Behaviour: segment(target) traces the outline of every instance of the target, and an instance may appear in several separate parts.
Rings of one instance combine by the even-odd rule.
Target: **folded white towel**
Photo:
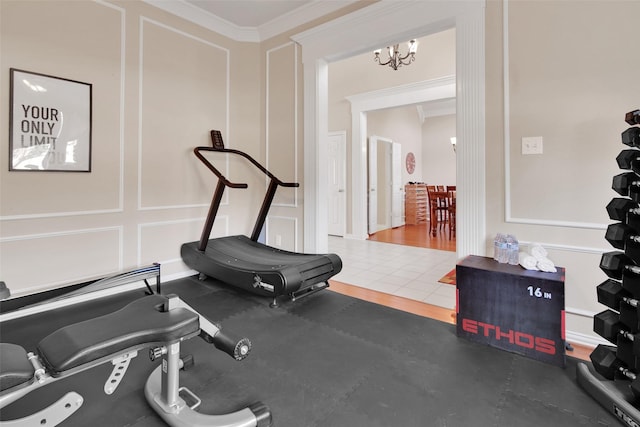
[[[530,254],[534,257],[539,260],[548,258],[547,257],[547,252],[541,245],[537,244],[533,244],[530,250]]]
[[[524,268],[528,270],[538,270],[537,266],[537,262],[536,258],[524,252],[519,252],[519,264]]]
[[[537,266],[539,270],[546,272],[553,272],[553,273],[557,272],[557,270],[553,262],[547,258],[542,258],[544,259],[538,259]]]

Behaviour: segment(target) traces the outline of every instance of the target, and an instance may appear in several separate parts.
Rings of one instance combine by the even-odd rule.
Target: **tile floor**
[[[329,251],[338,254],[343,262],[343,270],[332,279],[346,283],[451,309],[455,309],[455,286],[438,282],[439,279],[456,266],[457,256],[455,252],[437,250],[370,241],[346,239],[329,235]]]

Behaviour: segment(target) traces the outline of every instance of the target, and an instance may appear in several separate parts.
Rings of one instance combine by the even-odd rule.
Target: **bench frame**
[[[139,350],[149,348],[152,360],[156,359],[155,355],[161,356],[163,361],[152,373],[145,384],[145,395],[150,406],[171,426],[254,427],[271,427],[271,414],[269,408],[260,403],[229,414],[219,415],[208,415],[195,412],[200,400],[188,389],[179,386],[179,371],[185,366],[180,356],[180,343],[197,335],[238,360],[244,359],[249,354],[251,343],[245,338],[235,341],[222,334],[220,329],[175,295],[171,295],[166,298],[164,310],[168,311],[179,308],[185,308],[198,315],[200,329],[171,342],[150,342],[139,344],[53,375],[46,369],[39,356],[33,353],[27,355],[35,370],[32,378],[20,384],[0,392],[0,410],[37,389],[91,368],[109,362],[114,363],[114,370],[105,383],[105,394],[113,393],[124,376],[130,360],[137,356]],[[39,412],[20,419],[0,422],[1,427],[24,427],[42,424],[43,419],[47,426],[54,426],[65,420],[80,408],[83,403],[82,396],[72,391],[56,402]],[[190,395],[196,404],[189,406],[181,396],[181,392]],[[117,383],[113,381],[115,371],[119,371]]]

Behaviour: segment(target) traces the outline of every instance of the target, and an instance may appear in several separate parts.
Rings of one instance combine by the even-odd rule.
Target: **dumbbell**
[[[623,223],[615,223],[608,226],[605,235],[605,239],[615,248],[624,250],[626,255],[636,263],[640,263],[640,236],[634,229]]]
[[[625,170],[633,170],[637,175],[640,170],[640,163],[637,161],[640,160],[640,150],[634,149],[627,149],[621,151],[616,158],[616,162],[619,168]]]
[[[623,378],[631,380],[630,390],[636,398],[640,397],[640,383],[635,373],[628,369],[624,363],[616,357],[615,347],[599,344],[590,355],[590,358],[595,369],[598,373],[607,379],[612,380],[619,378]]]
[[[628,146],[635,147],[640,147],[640,127],[632,127],[622,132],[621,137],[622,143]]]
[[[629,341],[633,342],[633,354],[637,354],[640,355],[640,335],[632,332],[626,329],[624,324],[620,321],[619,314],[611,310],[606,310],[600,313],[599,313],[594,316],[594,331],[602,337],[613,343],[617,343],[619,337],[623,337]]]
[[[640,110],[634,110],[625,114],[625,120],[629,125],[633,125],[640,124]]]
[[[622,252],[616,251],[603,253],[600,263],[600,268],[608,277],[622,281],[622,287],[630,292],[634,295],[639,295],[640,291],[640,267],[635,264],[632,259],[627,256]]]
[[[612,189],[622,196],[627,196],[631,198],[634,202],[640,202],[640,176],[633,172],[626,172],[613,177],[612,185]]]
[[[616,344],[619,334],[626,334],[623,324],[619,320],[619,314],[609,309],[594,315],[593,330],[599,335],[612,343]],[[631,341],[635,341],[632,333],[631,335]]]
[[[611,279],[609,279],[597,286],[597,290],[598,302],[619,312],[617,321],[623,324],[628,331],[632,333],[636,333],[640,331],[640,300],[636,298],[633,293],[623,288],[620,283]]]
[[[640,208],[638,204],[627,198],[613,198],[606,207],[606,209],[610,219],[614,220],[621,221],[633,229],[640,232]]]
[[[634,202],[627,198],[614,198],[607,204],[606,209],[610,219],[615,220],[621,221],[625,222],[628,214],[631,213],[640,214],[640,207],[638,203]]]
[[[640,277],[640,267],[635,264],[632,259],[627,256],[622,252],[618,251],[610,251],[602,254],[600,265],[601,270],[610,278],[621,280],[623,279],[623,273],[627,271]]]
[[[619,311],[619,321],[624,325],[624,329],[629,332],[634,333],[640,333],[640,311],[637,306],[632,305],[628,304],[620,304]]]
[[[625,366],[637,373],[640,371],[640,358],[637,349],[637,340],[635,342],[626,338],[619,334],[617,342],[616,356],[619,360],[623,362]],[[640,335],[636,335],[638,340],[640,340]]]
[[[597,294],[598,302],[616,311],[620,311],[621,303],[624,302],[633,306],[637,306],[639,301],[633,297],[631,293],[623,288],[620,282],[610,279],[608,279],[597,286]]]

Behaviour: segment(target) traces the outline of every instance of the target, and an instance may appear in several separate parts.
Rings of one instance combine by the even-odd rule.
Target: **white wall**
[[[448,115],[446,116],[430,117],[426,118],[421,127],[422,133],[422,144],[423,148],[422,152],[421,163],[424,169],[423,174],[423,181],[430,185],[456,185],[456,154],[451,145],[450,138],[456,135],[456,115]]]
[[[402,145],[402,173],[403,185],[410,181],[422,181],[423,168],[421,162],[422,144],[421,125],[415,105],[396,108],[374,111],[367,113],[367,129],[368,135],[380,135]],[[416,168],[413,174],[408,173],[405,166],[404,160],[408,152],[413,152],[416,158]]]

